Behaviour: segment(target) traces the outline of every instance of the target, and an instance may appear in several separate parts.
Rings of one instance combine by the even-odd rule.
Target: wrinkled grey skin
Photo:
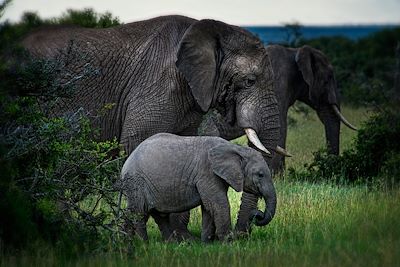
[[[330,153],[338,156],[339,150],[340,120],[335,114],[331,106],[336,105],[340,110],[340,104],[337,86],[332,67],[325,55],[320,51],[309,46],[305,46],[298,48],[288,48],[277,45],[270,45],[266,47],[272,65],[274,76],[274,88],[278,101],[280,113],[281,137],[278,144],[282,147],[286,149],[287,123],[287,115],[289,107],[293,105],[296,100],[303,102],[315,110],[324,125],[327,145]],[[202,134],[205,135],[220,136],[229,140],[236,138],[243,135],[243,131],[237,127],[233,127],[226,123],[224,117],[218,114],[211,114],[204,123]],[[284,156],[275,153],[271,161],[271,169],[275,172],[283,170],[284,166]]]
[[[111,139],[116,137],[129,154],[145,139],[157,133],[164,132],[186,135],[196,135],[203,116],[210,108],[216,108],[232,123],[241,128],[250,127],[257,132],[260,140],[267,148],[276,146],[279,138],[279,113],[277,101],[272,88],[272,75],[270,61],[260,40],[245,30],[235,26],[212,20],[197,20],[180,16],[166,16],[105,29],[92,29],[65,26],[44,28],[34,32],[23,40],[23,45],[36,57],[53,57],[68,50],[72,40],[74,50],[82,55],[65,67],[78,72],[88,63],[100,72],[80,82],[78,91],[74,97],[67,99],[57,107],[57,112],[68,111],[81,107],[95,114],[100,110],[104,112],[104,106],[111,103],[112,108],[100,116],[95,123],[101,130],[101,139]],[[187,234],[188,213],[184,216],[176,216],[170,220],[174,228]]]
[[[163,233],[163,237],[172,235],[168,214],[172,212],[179,212],[186,211],[201,205],[202,211],[202,230],[201,237],[202,241],[207,242],[214,239],[225,240],[231,232],[231,224],[230,207],[227,195],[228,186],[239,192],[243,191],[264,197],[266,205],[265,212],[254,211],[256,225],[267,225],[275,215],[276,205],[276,194],[269,169],[260,152],[251,148],[238,146],[218,137],[184,137],[171,134],[161,133],[153,136],[141,143],[132,153],[124,164],[121,174],[121,186],[128,201],[128,209],[133,215],[134,220],[133,229],[142,239],[147,240],[146,222],[150,214],[154,218]]]
[[[333,111],[331,105],[336,105],[340,110],[340,104],[337,86],[332,67],[325,55],[320,51],[309,46],[305,46],[298,48],[287,48],[277,45],[268,45],[266,49],[270,59],[274,76],[273,87],[278,100],[279,109],[280,131],[279,145],[286,149],[287,123],[287,114],[289,107],[293,105],[296,100],[302,101],[314,109],[317,113],[325,128],[326,139],[329,152],[337,155],[339,152],[340,121]],[[200,135],[219,136],[230,141],[244,134],[242,129],[236,125],[230,125],[225,117],[215,112],[208,115],[202,125]],[[253,196],[245,194],[242,196],[247,200],[242,203],[236,228],[237,232],[247,232],[251,231],[249,222],[246,219],[251,210],[255,208],[257,199]],[[276,153],[272,153],[272,158],[264,157],[274,174],[284,169],[284,157]]]

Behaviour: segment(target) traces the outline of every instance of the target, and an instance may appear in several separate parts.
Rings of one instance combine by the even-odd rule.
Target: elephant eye
[[[263,178],[264,176],[263,172],[259,172],[257,173],[258,177]]]
[[[256,80],[253,78],[247,78],[245,82],[245,86],[247,87],[251,87],[255,84]]]

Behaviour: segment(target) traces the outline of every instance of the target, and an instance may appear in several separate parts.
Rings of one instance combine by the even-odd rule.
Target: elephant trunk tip
[[[268,224],[273,218],[273,216],[267,212],[265,213],[261,211],[256,209],[257,210],[253,210],[250,215],[250,220],[257,226],[264,226]]]

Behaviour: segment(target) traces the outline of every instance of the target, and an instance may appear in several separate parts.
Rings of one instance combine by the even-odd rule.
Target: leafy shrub
[[[60,24],[69,24],[78,25],[83,27],[94,28],[106,28],[119,25],[121,23],[117,17],[113,17],[111,13],[107,12],[103,14],[98,14],[92,8],[87,8],[82,10],[77,10],[69,9],[59,18],[53,19],[51,23]]]
[[[32,13],[26,13],[20,23],[16,24],[3,23],[0,28],[0,185],[0,249],[24,246],[35,240],[43,240],[64,246],[69,246],[77,252],[84,246],[89,244],[99,247],[99,240],[111,237],[110,233],[119,232],[118,224],[115,220],[117,194],[112,186],[119,175],[120,168],[124,157],[116,140],[98,141],[98,131],[92,127],[95,118],[81,108],[65,114],[50,114],[54,106],[65,97],[69,97],[76,92],[78,82],[93,75],[97,75],[97,71],[88,64],[78,73],[69,73],[65,65],[78,58],[82,59],[86,55],[78,54],[72,42],[65,53],[54,59],[39,60],[30,58],[25,52],[16,45],[19,38],[32,28],[48,23],[59,23],[55,21],[44,21]],[[98,28],[119,22],[111,20],[111,16],[107,14],[94,19]],[[79,13],[70,12],[61,19],[74,18],[72,23],[79,23]],[[83,13],[88,21],[96,15],[86,9]]]
[[[396,110],[387,109],[373,116],[359,129],[356,140],[351,148],[343,152],[341,156],[330,155],[325,151],[319,151],[314,154],[314,159],[312,163],[308,165],[305,171],[298,172],[292,169],[288,175],[296,179],[319,180],[331,180],[351,182],[359,181],[364,182],[377,178],[381,179],[384,183],[395,184],[400,182],[400,145],[399,141],[400,133],[400,113]]]
[[[107,12],[100,14],[96,13],[93,9],[88,8],[83,10],[78,10],[68,9],[60,18],[42,19],[34,12],[26,12],[22,15],[21,20],[17,23],[12,24],[7,21],[0,24],[0,51],[3,57],[6,54],[13,52],[17,46],[16,44],[22,37],[35,28],[46,25],[58,25],[60,24],[77,25],[90,28],[106,28],[119,25],[121,24],[118,17],[113,17],[111,13]],[[11,1],[7,0],[0,7],[0,14]]]
[[[0,202],[0,213],[6,218],[0,221],[0,235],[3,242],[7,244],[21,245],[33,238],[42,238],[46,240],[55,241],[68,232],[68,236],[75,236],[80,238],[81,230],[97,235],[101,233],[101,229],[110,230],[108,225],[114,218],[114,211],[116,207],[113,185],[118,176],[121,165],[122,155],[114,160],[112,156],[120,149],[116,140],[100,142],[95,141],[98,132],[90,127],[93,119],[81,109],[73,113],[52,117],[42,111],[47,109],[59,98],[49,99],[44,103],[35,96],[12,97],[3,95],[0,100],[2,114],[0,132],[0,163],[1,167]],[[53,87],[48,90],[54,92]]]

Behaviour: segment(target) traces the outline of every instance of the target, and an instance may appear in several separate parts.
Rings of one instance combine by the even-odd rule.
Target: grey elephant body
[[[101,129],[101,139],[108,140],[117,137],[128,153],[132,151],[138,144],[146,138],[158,132],[184,133],[196,128],[202,116],[201,110],[197,109],[195,101],[191,95],[186,81],[176,68],[175,63],[180,40],[187,29],[195,20],[183,17],[162,17],[150,20],[132,23],[113,28],[99,29],[90,29],[71,26],[53,27],[47,28],[34,32],[22,41],[24,45],[35,57],[54,57],[68,49],[75,49],[77,54],[83,54],[69,68],[78,71],[83,65],[88,63],[100,73],[86,79],[78,86],[78,90],[72,98],[63,100],[56,108],[56,113],[61,113],[81,107],[95,115],[102,111],[105,105],[111,104],[112,109],[102,114],[96,126]]]
[[[157,133],[164,132],[182,135],[195,135],[204,114],[211,108],[217,108],[231,123],[235,123],[241,128],[250,128],[256,131],[265,147],[276,147],[279,137],[279,111],[277,101],[272,88],[272,75],[268,56],[260,40],[241,28],[212,20],[197,20],[180,16],[166,16],[105,29],[87,29],[79,27],[51,27],[38,30],[27,36],[22,43],[34,56],[51,58],[61,53],[69,57],[69,50],[74,50],[77,55],[66,67],[73,73],[79,73],[88,63],[99,72],[81,81],[75,95],[71,98],[65,99],[55,108],[55,112],[72,111],[79,107],[96,114],[101,114],[95,124],[100,127],[102,139],[117,138],[129,155],[143,140]],[[176,220],[175,227],[186,232],[187,216]],[[102,109],[108,105],[111,109]]]
[[[202,206],[203,222],[202,241],[211,241],[215,236],[221,240],[225,239],[231,230],[230,208],[227,193],[228,186],[232,186],[237,191],[244,191],[263,196],[267,204],[266,212],[267,218],[261,218],[263,225],[267,224],[275,214],[276,196],[268,167],[260,153],[252,149],[238,146],[218,137],[182,137],[170,134],[158,134],[147,139],[136,148],[126,161],[121,173],[122,185],[123,190],[128,200],[128,209],[139,218],[134,224],[135,231],[142,239],[147,239],[145,224],[149,215],[153,216],[159,225],[164,225],[163,231],[172,231],[168,228],[169,222],[166,214],[173,212],[180,212],[189,210],[200,205]],[[163,236],[171,235],[173,232],[163,233]]]
[[[271,85],[272,74],[268,66],[269,60],[259,40],[248,32],[238,27],[211,20],[198,21],[190,18],[179,16],[166,16],[104,29],[90,29],[72,26],[50,27],[34,31],[21,42],[33,56],[41,58],[53,58],[61,53],[67,54],[69,49],[76,50],[76,59],[67,66],[73,72],[78,72],[88,63],[99,72],[83,80],[78,86],[78,90],[73,97],[64,99],[54,110],[58,113],[74,110],[80,107],[95,114],[102,113],[97,123],[101,130],[102,139],[111,139],[116,137],[129,153],[146,138],[160,132],[166,132],[184,135],[195,135],[204,113],[211,107],[216,108],[229,116],[230,120],[238,122],[240,128],[250,127],[258,131],[261,141],[268,147],[274,147],[278,138],[278,131],[261,128],[263,120],[275,122],[278,115],[277,103]],[[261,98],[270,108],[270,112],[261,114],[258,108],[259,100],[255,98]],[[106,104],[111,108],[104,113]],[[252,84],[246,85],[249,78]]]

